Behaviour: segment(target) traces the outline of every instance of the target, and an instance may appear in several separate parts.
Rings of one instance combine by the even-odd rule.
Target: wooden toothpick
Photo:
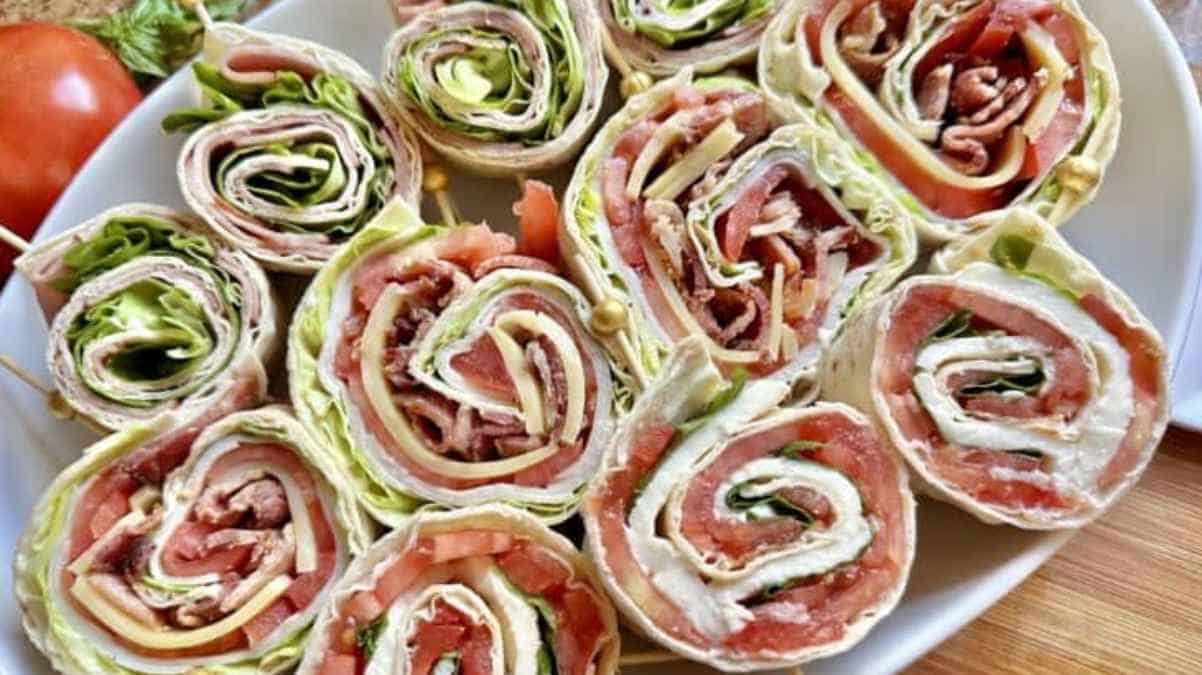
[[[0,241],[16,250],[20,253],[26,252],[30,245],[27,241],[2,224],[0,224]]]
[[[634,68],[629,62],[624,54],[610,41],[606,39],[605,50],[610,61],[622,77],[619,88],[621,95],[625,98],[629,98],[650,88],[654,82],[653,78],[647,73]]]
[[[433,195],[442,217],[445,225],[454,226],[460,223],[458,212],[449,193],[449,178],[444,168],[439,163],[431,162],[425,165],[423,172],[423,189]]]
[[[103,435],[109,432],[90,418],[78,414],[55,389],[44,383],[32,373],[20,365],[10,356],[6,354],[0,354],[0,366],[42,395],[46,404],[52,415],[60,419],[73,419],[79,421],[93,431]]]

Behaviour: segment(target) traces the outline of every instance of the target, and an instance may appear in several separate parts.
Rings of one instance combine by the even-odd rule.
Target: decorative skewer
[[[26,252],[31,244],[22,238],[6,226],[0,223],[0,242],[9,246],[20,253]]]
[[[92,420],[75,412],[56,390],[42,382],[32,373],[20,365],[10,356],[6,354],[0,354],[0,366],[42,395],[52,415],[57,418],[67,420],[73,419],[82,423],[91,430],[103,435],[109,431],[101,427]]]
[[[629,98],[650,88],[654,83],[653,78],[647,73],[634,68],[629,62],[619,48],[606,38],[605,43],[605,50],[610,61],[622,77],[619,90],[623,98]]]
[[[449,179],[445,170],[439,163],[431,162],[424,167],[422,185],[424,190],[432,194],[439,209],[445,225],[452,226],[460,223],[458,212],[448,191]]]

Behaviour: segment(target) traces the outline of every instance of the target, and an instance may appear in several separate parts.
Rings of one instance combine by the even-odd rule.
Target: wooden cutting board
[[[917,674],[974,674],[1179,673],[1202,674],[1202,436],[1171,428],[1143,479],[1108,514],[1076,535],[1057,555],[993,608],[916,664],[910,672]]]

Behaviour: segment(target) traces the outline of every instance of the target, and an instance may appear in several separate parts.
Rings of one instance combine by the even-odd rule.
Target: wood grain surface
[[[1143,479],[1108,514],[1076,535],[1060,552],[997,605],[917,663],[909,672],[923,675],[1005,673],[1150,673],[1202,674],[1202,436],[1171,428]]]

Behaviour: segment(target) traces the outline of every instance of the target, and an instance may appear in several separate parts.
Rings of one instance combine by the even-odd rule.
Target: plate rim
[[[910,666],[984,614],[1035,572],[1076,534],[1078,529],[1045,534],[1042,541],[989,571],[991,584],[980,589],[960,590],[974,599],[913,631],[919,635],[902,657],[887,663],[889,669],[900,671]],[[1197,322],[1202,308],[1202,190],[1191,194],[1192,217],[1189,229],[1189,248],[1182,273],[1183,304],[1179,305],[1173,321],[1167,328],[1166,344],[1171,355],[1170,380],[1174,386],[1184,377],[1181,367],[1192,338],[1202,341],[1202,335],[1191,335],[1191,326]],[[1151,25],[1156,43],[1167,57],[1169,76],[1175,86],[1179,105],[1185,115],[1185,134],[1190,140],[1190,165],[1195,175],[1202,176],[1202,100],[1185,58],[1164,17],[1150,0],[1134,0],[1132,10],[1141,12]],[[70,200],[62,198],[85,185],[81,180],[95,164],[102,164],[119,144],[117,140],[131,128],[146,124],[138,112],[171,95],[169,84],[172,79],[189,77],[187,63],[141,100],[134,110],[114,128],[79,169],[41,222],[50,223],[60,220],[60,213],[71,208]],[[245,23],[256,29],[297,0],[276,0]],[[1174,409],[1171,423],[1191,430],[1202,431],[1202,420],[1179,419]],[[1202,380],[1188,390],[1178,390],[1177,400],[1184,400],[1189,395],[1202,395]],[[40,228],[32,241],[36,242],[52,236],[46,228]],[[0,296],[6,298],[15,292],[7,283]],[[1083,6],[1114,0],[1078,0]],[[16,640],[28,642],[22,632]],[[382,3],[386,0],[356,0]]]

